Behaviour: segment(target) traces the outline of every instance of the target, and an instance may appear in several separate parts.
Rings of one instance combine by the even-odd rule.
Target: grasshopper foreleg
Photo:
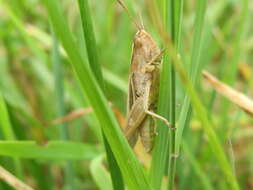
[[[162,50],[161,50],[159,54],[154,57],[151,61],[146,64],[148,65],[155,65],[156,63],[160,64],[162,56],[165,51],[165,49],[164,49]]]

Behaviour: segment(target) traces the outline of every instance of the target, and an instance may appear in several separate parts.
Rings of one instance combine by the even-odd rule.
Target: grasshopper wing
[[[127,101],[127,118],[128,116],[130,111],[133,105],[135,100],[135,96],[133,80],[133,74],[131,74],[129,78],[128,92]]]
[[[133,132],[131,135],[127,136],[128,133],[131,127],[130,125],[129,127],[129,118],[132,117],[130,113],[135,101],[135,93],[133,81],[133,74],[131,74],[129,78],[129,87],[127,101],[127,124],[125,128],[125,134],[127,137],[127,139],[129,143],[132,147],[134,147],[136,143],[138,138],[138,134],[137,132]]]
[[[138,132],[139,132],[138,128],[140,127],[146,116],[146,113],[143,106],[144,104],[145,99],[142,97],[138,98],[137,98],[132,107],[128,115],[127,122],[125,129],[125,135],[132,147],[133,146],[134,146],[137,140]]]

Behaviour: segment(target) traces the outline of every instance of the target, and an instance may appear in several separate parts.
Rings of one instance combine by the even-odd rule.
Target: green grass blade
[[[162,123],[158,121],[158,135],[156,138],[155,146],[153,151],[153,155],[150,174],[150,177],[153,188],[160,189],[161,185],[162,178],[166,169],[168,158],[168,145],[170,145],[170,154],[174,154],[175,131],[171,131],[169,139],[169,132],[166,126]],[[173,69],[170,64],[168,54],[165,54],[163,61],[163,64],[161,72],[160,86],[158,106],[158,113],[164,116],[169,119],[173,126],[175,126],[176,118],[175,105],[176,93],[175,86],[175,73]],[[173,41],[178,49],[180,49],[181,39],[181,26],[183,1],[173,1],[172,5],[169,5],[170,2],[166,0],[160,2],[160,9],[163,7],[164,16],[164,23],[167,33],[172,29],[172,34]],[[175,171],[175,167],[176,163],[174,158],[170,160],[169,168],[170,174],[170,180],[174,179]],[[170,143],[168,142],[170,138]],[[173,186],[173,183],[170,184]],[[171,26],[169,25],[171,22]],[[172,20],[168,19],[171,18]]]
[[[200,64],[199,60],[200,56],[201,46],[202,40],[201,42],[204,22],[205,13],[207,1],[205,0],[199,0],[197,5],[198,5],[196,9],[197,11],[194,28],[195,29],[191,55],[190,69],[189,73],[190,77],[193,82],[193,86],[197,80],[197,76],[200,71]],[[179,153],[180,146],[182,139],[183,132],[186,125],[186,121],[189,113],[190,107],[190,97],[186,95],[184,99],[183,105],[179,118],[179,123],[176,136],[176,152]]]
[[[224,174],[227,180],[227,183],[231,185],[231,189],[237,190],[241,189],[240,188],[230,166],[229,162],[218,138],[218,137],[215,132],[214,129],[213,125],[211,124],[209,120],[208,113],[203,105],[194,89],[193,85],[184,68],[182,64],[178,58],[177,53],[174,52],[172,48],[170,48],[170,52],[172,52],[172,54],[174,62],[175,67],[182,81],[182,83],[187,91],[188,94],[191,100],[192,105],[198,117],[201,121],[205,132],[208,137],[209,141],[209,144],[212,150],[214,155],[217,159],[220,167]]]
[[[100,65],[98,59],[98,54],[96,46],[95,33],[94,35],[90,11],[89,9],[88,0],[79,0],[79,6],[84,34],[84,36],[86,44],[86,48],[91,69],[97,80],[101,88],[104,89],[104,84]],[[107,158],[109,165],[111,177],[113,179],[118,179],[113,181],[112,180],[114,189],[122,190],[124,189],[124,185],[121,172],[115,158],[107,139],[102,130],[103,135],[103,139],[107,155]]]
[[[180,52],[181,34],[181,30],[182,26],[181,22],[183,14],[183,0],[172,0],[171,3],[170,9],[171,15],[171,33],[172,43],[174,43],[177,52]],[[176,150],[176,130],[171,130],[170,133],[169,154],[168,178],[169,182],[168,185],[168,189],[171,190],[174,188],[174,181],[176,170],[176,157],[177,159]],[[170,111],[170,121],[173,128],[176,128],[176,75],[173,64],[172,66],[171,64],[170,85],[170,106],[171,104]]]
[[[0,118],[0,124],[2,132],[3,135],[6,140],[15,140],[15,138],[16,138],[11,126],[8,113],[6,105],[4,100],[0,92],[0,115],[1,113]]]
[[[152,187],[159,190],[161,187],[162,179],[164,175],[165,170],[167,163],[168,157],[169,135],[169,130],[163,122],[159,121],[157,121],[157,132],[158,134],[155,140],[155,143],[154,148],[152,154],[152,159],[150,173],[150,179]],[[158,107],[157,112],[160,116],[161,115],[169,120],[170,108],[170,69],[169,58],[167,53],[164,54],[162,68],[161,70],[159,94]],[[164,9],[164,18],[167,32],[169,31],[168,26],[168,14],[167,10]],[[168,6],[167,1],[163,1],[164,4],[163,7],[167,7]]]
[[[91,69],[96,77],[98,82],[101,84],[99,85],[103,87],[103,81],[101,69],[98,59],[98,54],[96,46],[96,41],[93,28],[90,11],[89,9],[88,0],[78,0],[81,17],[83,31],[84,37],[86,44],[86,48],[89,61],[91,68]]]
[[[48,60],[48,59],[46,55],[42,50],[41,52],[41,48],[39,48],[37,43],[33,40],[35,39],[30,38],[25,28],[25,25],[16,14],[16,12],[10,8],[7,2],[0,0],[1,5],[4,7],[5,11],[8,15],[13,24],[19,31],[22,36],[29,47],[30,47],[34,54],[41,58],[41,59],[45,64]]]
[[[113,189],[112,184],[112,182],[109,174],[106,170],[103,164],[103,157],[105,157],[101,155],[92,160],[90,167],[90,170],[93,178],[95,182],[99,188],[99,189],[104,190],[111,190]],[[117,177],[115,180],[116,181]]]
[[[0,141],[0,155],[3,156],[8,156],[21,158],[38,159],[61,160],[74,160],[91,159],[98,155],[98,150],[93,146],[81,143],[74,142],[54,141],[50,141],[46,144],[44,145],[40,145],[35,142],[35,141]]]
[[[190,147],[188,146],[186,142],[183,142],[182,144],[183,152],[184,152],[186,156],[193,168],[193,169],[198,176],[203,186],[203,189],[208,190],[214,190],[214,188],[213,188],[209,179],[205,172],[203,171],[198,161],[194,156],[191,151]]]
[[[12,127],[9,116],[7,108],[4,100],[0,91],[0,126],[3,136],[5,140],[15,140],[16,138],[13,130]],[[23,171],[21,163],[19,159],[15,158],[13,160],[15,168],[15,171],[16,175],[22,179],[23,177]]]
[[[106,81],[107,82],[111,85],[115,87],[115,88],[120,90],[126,94],[127,94],[128,88],[128,86],[126,82],[124,81],[119,77],[110,71],[105,69],[103,69],[103,74],[104,78]]]
[[[64,100],[64,88],[63,84],[64,80],[63,75],[62,61],[59,54],[59,45],[57,40],[55,36],[53,34],[53,39],[54,43],[53,44],[52,55],[52,59],[54,67],[54,71],[55,87],[55,91],[57,104],[58,110],[58,117],[62,117],[66,114]],[[59,124],[59,135],[62,140],[67,140],[69,139],[69,135],[67,129],[67,124],[65,123],[61,124]]]
[[[118,163],[125,180],[130,189],[136,190],[141,189],[149,189],[149,185],[145,176],[142,168],[139,162],[136,158],[134,154],[123,135],[111,110],[94,76],[88,66],[85,62],[80,54],[76,44],[75,45],[74,39],[65,21],[63,13],[59,3],[59,1],[43,0],[44,4],[47,9],[49,16],[55,31],[70,59],[73,67],[76,73],[81,85],[84,92],[92,106],[95,114],[97,117],[108,141],[110,145]]]
[[[63,117],[66,113],[64,101],[64,87],[63,82],[64,84],[63,73],[63,66],[62,68],[63,63],[60,57],[59,46],[59,44],[54,34],[53,35],[53,46],[52,53],[54,69],[55,83],[55,87],[56,101],[58,108],[58,117]],[[75,189],[74,178],[75,178],[73,166],[73,163],[69,161],[68,160],[65,164],[64,169],[66,178],[65,183],[67,187],[67,189]],[[59,136],[61,140],[69,140],[69,136],[68,127],[67,123],[63,123],[58,125],[59,129]]]
[[[240,13],[238,28],[238,32],[237,30],[236,35],[234,38],[232,46],[232,56],[228,58],[224,69],[222,81],[230,85],[234,85],[238,72],[238,65],[241,57],[242,51],[242,43],[241,43],[245,33],[245,25],[250,11],[249,4],[250,0],[243,0],[241,4],[242,4],[242,7]],[[229,109],[230,102],[225,99],[222,99],[223,104],[221,114],[222,112],[222,119],[223,117],[222,126],[226,126],[227,121],[228,119],[228,115],[227,113]]]
[[[237,72],[238,64],[240,57],[241,51],[242,53],[241,42],[242,38],[245,32],[245,26],[247,19],[247,15],[248,17],[250,9],[249,6],[249,0],[243,0],[242,3],[242,7],[240,13],[239,23],[238,30],[236,33],[236,35],[233,41],[233,53],[230,59],[229,60],[229,64],[226,65],[225,72],[224,71],[223,81],[231,85],[235,82]]]

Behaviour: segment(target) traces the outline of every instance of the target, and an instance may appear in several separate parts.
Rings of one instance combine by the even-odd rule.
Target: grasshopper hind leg
[[[143,122],[139,130],[140,134],[140,138],[145,151],[147,152],[151,152],[153,147],[154,141],[156,134],[155,130],[156,126],[156,122],[154,118],[150,116],[147,116],[147,117]]]
[[[128,140],[129,143],[132,148],[135,146],[138,139],[138,133],[134,133]]]

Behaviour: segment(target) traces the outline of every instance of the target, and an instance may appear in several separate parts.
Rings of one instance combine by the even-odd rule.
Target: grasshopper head
[[[160,50],[158,46],[151,36],[151,35],[147,33],[144,29],[140,29],[135,35],[134,42],[134,47],[137,51],[141,51],[143,56],[144,56],[146,62],[149,62],[155,58],[153,57],[155,57],[160,54]]]

